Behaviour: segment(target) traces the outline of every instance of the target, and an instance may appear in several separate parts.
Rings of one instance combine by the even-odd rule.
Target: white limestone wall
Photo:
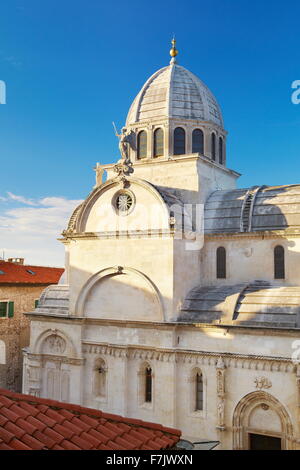
[[[174,275],[173,310],[174,315],[173,316],[174,320],[176,320],[178,313],[185,298],[189,291],[201,283],[202,271],[201,257],[203,238],[199,233],[199,239],[192,240],[186,239],[178,240],[174,239]]]
[[[247,395],[258,391],[256,379],[264,377],[271,386],[262,390],[270,394],[285,407],[291,418],[295,434],[299,435],[297,424],[297,406],[298,401],[297,380],[295,366],[290,362],[288,366],[263,358],[281,356],[289,360],[294,350],[292,344],[297,338],[297,334],[288,331],[277,334],[239,328],[199,328],[184,326],[158,325],[122,325],[107,321],[106,325],[88,325],[85,329],[85,344],[86,370],[83,401],[84,405],[137,418],[161,423],[167,426],[175,426],[182,430],[184,437],[195,441],[200,439],[221,440],[223,449],[232,449],[232,423],[234,411],[238,403]],[[94,361],[99,356],[107,362],[107,397],[99,401],[93,394],[91,388]],[[218,430],[217,406],[218,402],[217,385],[217,361],[221,355],[225,363],[225,431]],[[146,362],[153,370],[153,403],[145,403],[141,398],[141,392],[139,384],[141,368]],[[196,369],[202,371],[204,378],[204,410],[195,412],[194,407],[194,390],[195,384],[192,379]],[[260,432],[270,431],[264,421],[269,422],[267,409],[261,420]],[[251,360],[251,356],[262,358]],[[87,345],[99,345],[94,347]]]
[[[140,239],[136,238],[114,239],[93,239],[77,240],[71,242],[69,259],[70,263],[69,269],[70,285],[70,311],[71,315],[77,315],[76,308],[76,304],[82,289],[86,282],[95,274],[105,269],[119,266],[124,267],[133,268],[149,278],[153,284],[158,289],[161,300],[165,318],[171,318],[173,314],[173,238],[156,238]],[[140,312],[143,312],[143,298],[139,295],[133,311],[129,312],[133,320],[141,317]],[[120,297],[119,301],[126,306],[126,299]],[[99,307],[99,319],[101,316],[101,304]]]
[[[283,238],[274,236],[274,238],[261,236],[262,237],[252,237],[247,235],[239,238],[222,237],[206,239],[203,251],[203,267],[201,281],[201,286],[216,286],[229,285],[256,280],[265,280],[280,284],[293,285],[299,285],[300,275],[300,238]],[[278,245],[282,245],[285,249],[285,280],[274,280],[274,248]],[[227,256],[227,263],[226,267],[227,275],[226,279],[216,279],[216,251],[218,247],[225,247]]]
[[[218,189],[234,189],[236,186],[236,181],[239,175],[223,166],[214,163],[205,158],[201,158],[192,154],[179,157],[173,157],[169,159],[155,159],[134,163],[134,176],[145,180],[159,186],[174,189],[182,201],[188,204],[195,203],[204,203],[209,195],[214,191]],[[104,165],[97,170],[107,169],[108,179],[115,177],[112,164],[108,166]]]

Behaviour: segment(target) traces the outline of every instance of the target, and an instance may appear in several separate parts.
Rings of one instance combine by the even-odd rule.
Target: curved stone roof
[[[247,326],[264,326],[273,327],[300,328],[300,287],[283,286],[275,285],[265,281],[255,281],[248,284],[239,284],[231,286],[213,287],[197,287],[190,291],[183,303],[178,320],[180,322],[207,323],[240,324]]]
[[[127,117],[126,126],[139,122],[159,118],[170,118],[200,120],[212,122],[223,128],[224,126],[221,111],[216,99],[206,85],[195,75],[183,67],[173,63],[168,66],[161,69],[154,73],[147,81],[133,102],[130,109]]]
[[[229,233],[259,231],[276,230],[283,230],[289,228],[300,228],[300,185],[288,185],[269,187],[265,186],[246,189],[241,189],[222,191],[215,191],[208,199],[205,205],[205,233]]]
[[[36,314],[59,315],[67,315],[69,312],[69,285],[51,285],[46,288],[42,293],[39,300],[37,308],[32,313]]]

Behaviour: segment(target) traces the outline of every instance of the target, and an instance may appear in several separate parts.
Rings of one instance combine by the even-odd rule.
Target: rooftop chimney
[[[8,260],[7,261],[12,263],[20,265],[24,265],[24,258],[8,258]]]

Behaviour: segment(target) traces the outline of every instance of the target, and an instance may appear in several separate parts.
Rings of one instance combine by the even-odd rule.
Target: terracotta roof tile
[[[52,408],[48,408],[45,414],[52,419],[57,422],[60,423],[64,422],[66,419],[66,418],[56,411],[51,409]]]
[[[9,422],[9,419],[1,415],[1,407],[0,409],[0,427],[5,425],[5,423]]]
[[[91,426],[85,423],[75,416],[74,416],[71,421],[72,423],[81,429],[85,431],[91,429]]]
[[[14,403],[9,409],[15,413],[19,416],[23,418],[26,418],[31,415],[30,414],[28,411],[19,406]]]
[[[5,429],[10,432],[16,437],[20,439],[26,432],[26,431],[18,426],[17,426],[13,423],[9,421],[8,420],[5,426]]]
[[[82,430],[84,429],[80,428],[69,421],[65,421],[64,426],[66,428],[74,432],[75,434],[79,435],[84,431]]]
[[[97,428],[97,432],[98,431],[109,437],[111,439],[113,439],[118,436],[119,433],[117,432],[113,432],[107,428],[103,425],[99,425]]]
[[[99,432],[94,429],[91,429],[88,433],[90,436],[95,437],[98,441],[99,442],[104,442],[106,444],[110,439],[111,438]]]
[[[6,397],[7,396],[1,395],[0,396],[0,406],[4,406],[8,407],[8,408],[14,404],[14,402]]]
[[[18,400],[18,406],[23,409],[29,412],[30,416],[31,416],[35,417],[39,412],[39,410],[35,407],[28,403],[20,400],[19,402]]]
[[[44,449],[53,450],[131,450],[135,449],[160,450],[173,447],[180,440],[180,431],[159,425],[116,415],[105,413],[101,411],[66,403],[14,393],[0,388],[0,450],[40,450]]]
[[[53,447],[53,450],[65,450],[63,447],[57,444]]]
[[[87,441],[91,443],[94,448],[97,448],[99,444],[99,439],[98,439],[91,434],[91,432],[88,433],[84,432],[83,432],[80,437]]]
[[[10,446],[9,446],[3,442],[0,442],[0,450],[12,450]]]
[[[14,440],[14,434],[7,430],[8,429],[0,428],[0,437],[5,443],[9,443],[13,438]]]
[[[117,425],[112,424],[114,423],[108,422],[105,425],[105,427],[114,433],[121,434],[125,431],[121,430],[120,429]]]
[[[88,425],[93,427],[97,427],[99,423],[98,420],[97,420],[86,415],[82,415],[81,417],[80,415],[80,420],[87,424]]]
[[[0,260],[0,269],[3,273],[0,279],[0,284],[43,284],[47,285],[52,284],[57,284],[60,278],[64,271],[64,268],[47,267],[43,266],[21,265],[14,263]],[[31,274],[32,271],[35,274]]]
[[[17,439],[13,439],[10,443],[11,450],[33,450],[30,447],[21,441]]]
[[[45,434],[53,439],[58,444],[64,440],[64,436],[63,436],[52,429],[51,428],[47,428],[44,430],[44,434]]]
[[[65,418],[69,420],[73,418],[74,414],[70,413],[68,410],[64,409],[62,410],[60,410],[60,414],[65,417]]]
[[[19,418],[20,420],[20,416],[15,413],[6,407],[4,405],[1,409],[1,414],[9,420],[13,422],[16,422]]]
[[[68,439],[70,439],[74,434],[75,433],[66,427],[59,424],[56,424],[53,428],[53,430],[57,432],[65,438]]]
[[[34,433],[34,437],[41,442],[45,444],[45,447],[49,448],[47,449],[51,449],[55,446],[56,442],[55,440],[43,433],[39,431],[37,431]]]
[[[82,449],[73,443],[67,440],[63,440],[65,441],[62,441],[60,445],[63,449],[68,450],[80,450]]]
[[[20,427],[22,427],[28,434],[32,434],[38,429],[37,427],[32,425],[29,421],[26,420],[26,422],[23,418],[19,418],[16,422],[16,424]]]
[[[128,433],[125,435],[123,435],[123,439],[127,441],[129,443],[135,447],[133,448],[140,448],[141,446],[145,441],[145,439],[137,439],[132,436],[132,434]]]
[[[53,427],[56,423],[55,421],[44,414],[43,413],[39,413],[36,417],[38,420],[45,424],[49,427]]]
[[[80,436],[73,436],[71,440],[71,441],[83,450],[90,450],[94,447],[92,443],[89,441],[85,439],[84,439]]]
[[[45,429],[47,426],[47,425],[39,420],[32,416],[30,416],[27,418],[27,422],[29,423],[37,429],[41,431]]]
[[[27,434],[25,434],[22,439],[22,442],[29,446],[32,450],[41,450],[45,448],[45,445],[33,437]]]
[[[108,451],[112,450],[112,449],[104,444],[100,444],[98,448],[98,450],[104,450]]]

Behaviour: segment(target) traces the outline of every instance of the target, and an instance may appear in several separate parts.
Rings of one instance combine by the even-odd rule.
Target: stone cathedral
[[[130,107],[126,123],[118,137],[121,157],[115,164],[96,165],[96,186],[83,203],[75,210],[61,239],[66,251],[65,274],[59,285],[48,286],[42,294],[37,308],[28,314],[31,321],[30,346],[24,350],[23,392],[73,403],[182,429],[183,437],[191,441],[220,441],[219,449],[300,449],[299,411],[300,407],[300,214],[300,185],[265,186],[237,189],[239,173],[227,167],[226,142],[227,136],[220,107],[212,93],[200,79],[177,62],[176,44],[173,39],[170,64],[155,72],[146,82]]]

